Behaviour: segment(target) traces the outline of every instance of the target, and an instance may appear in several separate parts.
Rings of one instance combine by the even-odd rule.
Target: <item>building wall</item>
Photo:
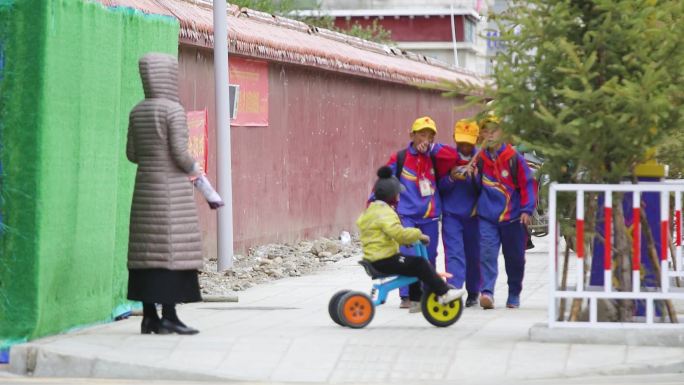
[[[475,8],[479,4],[484,10],[492,0],[424,0],[419,3],[414,0],[323,0],[319,3],[323,9],[368,9],[405,8],[413,8],[422,7],[426,8],[437,7],[448,8],[453,5],[456,8]]]
[[[416,117],[431,115],[438,123],[440,140],[450,142],[453,123],[467,113],[454,111],[454,106],[463,102],[443,98],[440,93],[402,85],[285,64],[269,63],[269,125],[264,127],[232,127],[233,194],[236,251],[244,251],[252,245],[268,242],[286,242],[321,236],[337,236],[341,230],[355,231],[355,219],[362,210],[375,178],[375,170],[388,160],[390,153],[408,144],[408,128]],[[215,180],[215,132],[213,92],[197,92],[209,89],[213,76],[210,51],[184,45],[180,49],[182,101],[188,110],[209,107],[209,157],[210,179]],[[216,256],[216,215],[202,206],[200,215],[206,255]]]
[[[356,24],[366,27],[370,26],[375,22],[390,33],[390,39],[400,48],[437,59],[449,65],[456,66],[453,54],[453,39],[450,15],[437,15],[425,16],[417,15],[412,17],[406,16],[395,17],[387,16],[381,18],[377,16],[361,17],[336,17],[335,24],[338,28],[347,29]],[[461,15],[454,15],[454,29],[459,58],[457,67],[479,74],[484,74],[488,72],[487,42],[485,29],[487,25],[485,21],[477,22],[472,18]]]
[[[9,343],[63,331],[79,325],[110,320],[126,302],[128,224],[135,168],[125,157],[126,134],[129,110],[144,97],[136,60],[148,50],[176,54],[179,25],[174,19],[148,16],[128,10],[112,10],[93,3],[76,0],[23,0],[1,2],[0,7],[0,38],[5,74],[0,85],[0,158],[3,168],[0,183],[0,209],[4,223],[0,235],[0,348]]]
[[[379,18],[374,16],[368,18],[360,17],[352,17],[348,19],[343,17],[339,17],[335,19],[335,25],[340,28],[346,29],[356,24],[366,27],[370,26],[375,22],[390,32],[391,40],[398,42],[452,42],[452,34],[451,17],[442,15],[429,17],[421,16],[410,17],[408,16]],[[454,26],[456,37],[456,41],[460,42],[464,41],[464,15],[456,15],[454,18]]]
[[[215,149],[216,137],[214,81],[213,51],[189,46],[181,46],[178,53],[179,65],[179,90],[183,107],[188,111],[208,110],[208,141],[210,145],[207,158],[208,169],[207,173],[210,180],[216,184],[216,153]],[[204,198],[197,191],[195,195],[198,208],[204,255],[208,257],[216,257],[217,253],[216,236],[217,215],[215,210],[210,210]]]

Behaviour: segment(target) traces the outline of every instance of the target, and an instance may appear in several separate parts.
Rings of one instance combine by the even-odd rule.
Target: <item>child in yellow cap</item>
[[[519,308],[525,264],[525,247],[527,243],[527,232],[524,226],[529,225],[536,205],[536,185],[532,173],[523,156],[509,144],[505,143],[499,119],[495,115],[490,115],[482,121],[482,135],[485,141],[477,162],[478,174],[476,178],[480,193],[477,204],[480,232],[480,254],[482,282],[481,286],[480,305],[486,309],[494,309],[494,290],[498,272],[498,257],[500,248],[504,256],[508,287],[508,298],[505,305],[509,308]]]
[[[453,138],[456,146],[457,158],[452,167],[446,175],[440,177],[438,185],[442,203],[442,237],[444,245],[446,271],[453,275],[447,282],[456,287],[461,287],[465,283],[468,293],[466,307],[476,305],[480,289],[480,271],[479,244],[480,240],[478,219],[475,211],[478,195],[478,191],[471,174],[474,159],[478,150],[476,146],[479,135],[479,127],[476,121],[461,118],[455,125]]]
[[[428,235],[432,241],[427,248],[429,260],[434,267],[437,251],[437,247],[439,235],[439,227],[438,223],[441,213],[441,202],[437,189],[436,159],[442,150],[442,145],[433,143],[438,129],[433,119],[428,116],[418,118],[412,123],[409,133],[410,140],[406,147],[392,154],[387,164],[404,188],[396,208],[403,227],[416,227],[424,234]],[[402,299],[401,307],[411,309],[416,312],[420,311],[419,304],[420,296],[409,295],[408,287],[400,288],[400,295]],[[402,253],[410,253],[409,248],[402,248]],[[372,194],[370,201],[375,198]]]

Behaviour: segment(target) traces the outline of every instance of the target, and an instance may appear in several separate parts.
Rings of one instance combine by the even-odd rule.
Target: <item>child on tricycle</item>
[[[417,245],[416,250],[422,255],[412,256],[399,254],[399,246],[413,244],[417,242],[427,243],[431,240],[417,228],[406,228],[402,226],[399,218],[393,207],[398,203],[401,186],[389,167],[383,166],[378,171],[378,178],[374,190],[375,199],[357,220],[364,256],[360,262],[373,279],[394,278],[390,281],[374,285],[372,295],[378,294],[378,298],[374,301],[364,293],[345,291],[338,292],[330,301],[329,309],[332,319],[339,324],[356,328],[366,326],[371,320],[374,313],[374,306],[384,303],[388,291],[409,284],[409,297],[413,304],[412,308],[419,308],[430,322],[437,326],[448,326],[457,320],[462,310],[460,298],[464,295],[465,289],[450,288],[429,262],[423,245]],[[420,282],[426,285],[428,291],[423,295]]]

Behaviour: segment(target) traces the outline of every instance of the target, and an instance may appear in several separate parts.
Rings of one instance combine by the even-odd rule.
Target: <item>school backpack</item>
[[[395,175],[397,179],[400,179],[400,175],[402,174],[403,168],[405,161],[407,149],[405,148],[397,152],[396,169]],[[437,179],[436,160],[433,153],[430,151],[430,157],[432,162],[432,166],[435,179],[436,181]]]

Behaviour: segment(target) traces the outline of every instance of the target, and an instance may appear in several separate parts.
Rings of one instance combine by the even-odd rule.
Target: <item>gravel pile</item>
[[[252,248],[247,255],[235,255],[233,269],[222,273],[216,272],[217,266],[217,260],[206,261],[204,268],[199,275],[201,289],[203,295],[218,296],[229,295],[235,291],[240,291],[262,283],[286,277],[295,277],[313,272],[322,267],[350,257],[361,258],[362,250],[357,238],[353,238],[343,235],[344,241],[322,238],[312,242],[304,241],[294,244],[269,244]]]

